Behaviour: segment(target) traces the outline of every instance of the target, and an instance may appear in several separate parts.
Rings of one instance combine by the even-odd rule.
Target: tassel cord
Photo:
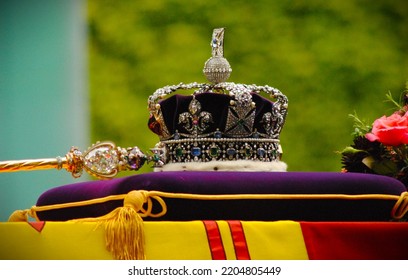
[[[395,195],[377,194],[345,195],[347,194],[222,194],[218,195],[204,194],[172,193],[157,191],[152,191],[138,190],[133,192],[144,193],[146,208],[141,207],[138,214],[142,217],[150,217],[157,218],[166,214],[167,210],[167,206],[163,199],[164,198],[189,199],[204,200],[233,200],[256,199],[338,199],[355,200],[370,199],[397,200],[396,204],[393,209],[392,214],[397,216],[401,216],[400,212],[404,214],[408,211],[408,197],[407,192],[403,192],[400,196]],[[74,207],[78,207],[91,205],[116,200],[124,200],[128,194],[120,194],[118,195],[112,195],[104,197],[81,201],[71,202],[51,205],[35,206],[28,210],[23,210],[23,212],[36,219],[39,220],[36,213],[42,211],[46,211]],[[159,213],[152,213],[153,205],[153,199],[159,203],[162,209]],[[13,217],[13,218],[21,220],[22,213],[16,213],[22,210],[18,210],[10,217],[9,221],[11,221],[12,216],[17,216],[17,218]],[[96,218],[103,221],[104,216]],[[401,210],[396,211],[397,207]],[[95,218],[88,218],[91,220]]]

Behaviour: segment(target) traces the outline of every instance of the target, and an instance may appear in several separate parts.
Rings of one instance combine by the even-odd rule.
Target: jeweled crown
[[[287,116],[288,98],[278,90],[267,85],[263,86],[240,84],[226,82],[232,70],[228,62],[223,56],[223,44],[224,28],[214,29],[211,43],[212,51],[212,57],[206,61],[203,72],[211,83],[182,83],[157,89],[148,99],[148,106],[150,113],[149,128],[159,136],[160,141],[152,151],[163,160],[156,162],[156,166],[166,163],[177,163],[248,160],[266,162],[280,161],[282,153],[279,137]],[[193,94],[179,94],[185,91]],[[268,98],[262,97],[266,94]]]

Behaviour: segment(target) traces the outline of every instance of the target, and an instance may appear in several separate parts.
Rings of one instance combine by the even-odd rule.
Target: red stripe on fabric
[[[408,223],[386,222],[300,222],[301,227],[305,243],[308,253],[309,259],[320,260],[400,260],[408,260]]]
[[[250,256],[244,232],[241,221],[238,221],[234,220],[232,221],[228,221],[229,226],[230,228],[234,246],[236,256],[237,260],[250,260]]]
[[[215,221],[203,221],[203,223],[205,227],[210,248],[213,260],[226,260],[226,256],[220,233],[217,222]]]
[[[41,232],[45,226],[45,221],[37,221],[35,222],[28,222],[29,225],[33,228],[40,233],[41,233]]]

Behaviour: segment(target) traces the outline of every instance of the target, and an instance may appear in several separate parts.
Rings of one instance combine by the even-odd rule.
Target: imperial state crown
[[[228,168],[236,170],[251,168],[256,161],[256,169],[277,170],[281,171],[286,167],[280,163],[282,152],[279,137],[285,121],[288,105],[288,98],[278,90],[267,85],[263,86],[240,84],[226,82],[232,70],[228,62],[223,56],[223,44],[224,28],[214,29],[211,43],[212,51],[212,56],[205,64],[203,72],[211,83],[195,83],[166,86],[155,91],[149,98],[148,102],[150,114],[149,123],[149,128],[160,137],[160,141],[153,150],[163,159],[162,164],[156,164],[156,167],[166,165],[165,170],[173,169],[180,170],[201,169],[202,163],[206,164],[204,169],[217,170]],[[179,93],[190,90],[194,92],[187,96]],[[262,96],[263,93],[276,100],[272,101]]]

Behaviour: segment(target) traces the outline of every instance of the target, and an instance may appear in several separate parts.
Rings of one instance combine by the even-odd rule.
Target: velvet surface
[[[228,95],[213,93],[201,93],[194,96],[201,104],[201,111],[211,113],[212,117],[212,122],[208,123],[208,127],[204,133],[215,132],[218,128],[221,132],[225,129],[230,101],[233,99]],[[189,112],[189,105],[192,99],[192,96],[187,96],[176,94],[160,102],[161,109],[165,123],[171,135],[174,134],[176,130],[181,133],[190,133],[184,128],[183,124],[179,124],[179,115],[186,112]],[[262,133],[266,133],[262,123],[262,118],[265,113],[272,111],[273,106],[273,102],[257,94],[253,94],[252,99],[256,105],[254,125],[258,132]],[[152,116],[148,123],[153,122],[154,117]],[[152,131],[156,133],[158,131]]]
[[[352,173],[318,172],[207,172],[155,172],[114,179],[107,181],[95,181],[78,183],[57,187],[44,192],[37,201],[37,206],[49,205],[75,201],[87,200],[117,194],[125,194],[132,190],[152,190],[176,193],[211,194],[347,194],[351,195],[366,194],[382,194],[399,195],[406,190],[405,186],[399,181],[389,177],[368,174]],[[363,200],[328,199],[296,199],[234,200],[212,201],[181,199],[171,199],[165,198],[168,210],[166,215],[153,220],[262,220],[266,221],[281,220],[314,221],[379,221],[390,220],[390,212],[395,202],[394,200],[367,199]],[[37,213],[41,220],[48,220],[61,221],[85,217],[95,217],[105,214],[122,205],[122,201],[114,201],[86,206],[46,211]]]

